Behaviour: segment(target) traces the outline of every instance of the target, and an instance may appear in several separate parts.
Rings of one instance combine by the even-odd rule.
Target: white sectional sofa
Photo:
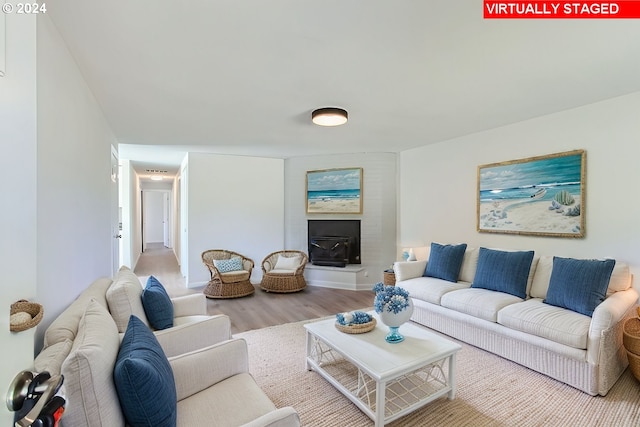
[[[122,346],[134,323],[156,342],[152,350],[164,358],[162,364],[168,362],[173,378],[155,373],[147,375],[144,381],[128,384],[135,399],[125,399],[133,407],[144,407],[154,402],[151,378],[168,381],[171,387],[177,416],[169,424],[180,426],[212,425],[239,426],[265,426],[296,427],[300,425],[299,416],[292,407],[277,408],[259,387],[249,372],[247,344],[243,339],[232,339],[229,319],[226,315],[207,316],[206,311],[206,299],[202,293],[171,299],[174,317],[173,326],[151,333],[141,300],[142,287],[136,276],[128,269],[123,268],[114,279],[102,278],[95,281],[64,311],[50,324],[45,333],[45,347],[35,359],[32,371],[64,376],[62,393],[66,399],[66,407],[60,422],[61,426],[127,426],[123,398],[115,378],[116,366],[122,355]],[[154,368],[153,361],[140,363],[139,348],[124,355],[133,354],[137,360],[137,369],[144,363],[145,374]],[[144,341],[137,336],[128,341]]]
[[[615,262],[603,301],[596,306],[591,316],[545,302],[554,268],[554,257],[534,255],[526,281],[525,295],[519,295],[473,286],[480,253],[487,248],[465,248],[457,280],[451,281],[424,276],[429,260],[398,262],[394,264],[397,285],[409,291],[414,303],[413,321],[518,363],[570,385],[592,395],[605,395],[617,380],[628,364],[622,343],[622,327],[625,319],[633,314],[638,301],[638,293],[632,286],[632,276],[626,263]],[[558,260],[554,280],[554,297],[559,285],[561,260]],[[483,271],[486,277],[486,264]]]

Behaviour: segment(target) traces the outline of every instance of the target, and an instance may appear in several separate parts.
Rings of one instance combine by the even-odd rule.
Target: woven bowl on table
[[[15,324],[10,324],[10,332],[20,332],[32,328],[39,324],[43,316],[43,308],[41,304],[36,303],[25,300],[19,300],[12,304],[10,308],[10,316],[20,312],[25,312],[29,314],[31,318],[29,321]]]
[[[374,329],[376,325],[376,318],[371,318],[373,319],[369,322],[361,324],[343,325],[338,322],[335,323],[335,327],[340,331],[345,333],[354,334],[359,334],[368,332]]]

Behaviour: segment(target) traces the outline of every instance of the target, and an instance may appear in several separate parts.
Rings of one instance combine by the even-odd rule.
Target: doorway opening
[[[173,248],[172,228],[172,190],[142,190],[141,198],[142,202],[142,252],[146,250],[148,244],[156,244],[161,243],[165,248]]]

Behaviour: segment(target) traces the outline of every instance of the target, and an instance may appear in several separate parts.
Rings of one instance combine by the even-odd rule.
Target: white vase
[[[387,305],[385,305],[383,310],[380,314],[381,322],[390,328],[390,332],[385,338],[386,341],[390,343],[398,343],[403,341],[404,337],[398,331],[399,327],[410,319],[413,312],[413,303],[411,298],[409,298],[409,305],[403,310],[397,313],[387,310]]]

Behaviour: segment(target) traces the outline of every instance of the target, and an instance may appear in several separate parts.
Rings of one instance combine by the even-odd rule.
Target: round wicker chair
[[[260,285],[261,289],[269,292],[286,293],[301,291],[307,286],[303,273],[309,258],[304,252],[295,250],[283,250],[274,252],[268,255],[262,262],[263,277]],[[276,268],[278,261],[282,256],[288,268],[280,268],[283,262]],[[286,259],[290,259],[290,262]]]
[[[211,279],[203,292],[207,298],[234,298],[246,296],[253,294],[255,290],[254,286],[250,282],[251,273],[254,266],[254,261],[247,257],[232,251],[221,249],[213,249],[202,252],[201,256],[202,260],[209,270],[211,275]],[[220,272],[213,261],[228,260],[235,257],[241,258],[242,270],[224,272]]]

